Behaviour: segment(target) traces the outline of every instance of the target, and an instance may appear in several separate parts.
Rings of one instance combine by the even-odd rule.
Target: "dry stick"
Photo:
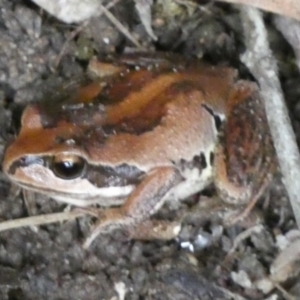
[[[63,45],[59,53],[56,58],[54,63],[54,67],[51,71],[54,73],[58,67],[62,58],[65,53],[67,48],[69,45],[70,41],[72,41],[78,34],[78,33],[82,31],[84,27],[85,27],[88,25],[89,21],[83,21],[79,26],[72,31],[70,35],[66,40]]]
[[[153,0],[135,0],[135,7],[139,15],[139,17],[146,31],[151,38],[155,41],[157,41],[158,38],[157,37],[154,33],[152,27],[152,22],[151,7],[153,4]]]
[[[294,51],[296,59],[296,63],[298,67],[298,68],[300,72],[300,22],[297,21],[289,18],[287,18],[280,16],[276,16],[275,21],[275,25],[280,32],[281,32],[292,47]],[[299,2],[299,7],[300,5],[300,0]]]
[[[0,232],[3,231],[17,228],[21,227],[30,226],[42,225],[57,222],[73,220],[73,219],[86,215],[86,213],[78,211],[73,211],[69,212],[55,213],[49,214],[36,216],[32,216],[30,217],[17,219],[0,222]]]
[[[294,296],[289,294],[285,289],[280,286],[281,285],[277,283],[275,284],[274,284],[276,288],[280,291],[286,300],[297,300]]]
[[[135,46],[139,48],[143,48],[142,46],[134,36],[129,32],[125,26],[114,17],[114,15],[101,4],[101,9],[107,18],[116,26],[118,30],[124,34]]]
[[[299,0],[219,0],[217,1],[232,3],[243,4],[256,7],[267,11],[283,15],[300,20],[300,4]]]
[[[247,47],[247,51],[241,58],[250,70],[259,83],[262,97],[264,101],[267,117],[283,177],[283,182],[287,190],[298,227],[300,229],[300,158],[294,132],[291,125],[277,73],[277,65],[268,44],[268,38],[261,14],[258,10],[250,7],[241,7],[241,14],[245,37],[245,43]]]
[[[223,261],[223,263],[225,263],[230,259],[231,255],[235,252],[238,247],[243,241],[249,237],[254,233],[259,233],[263,230],[263,226],[260,224],[249,228],[243,231],[235,237],[232,247],[228,252],[226,256]]]
[[[90,20],[85,20],[87,21],[83,21],[76,29],[72,31],[70,35],[66,40],[63,45],[56,59],[55,58],[54,69],[53,71],[55,71],[60,63],[61,59],[65,52],[69,44],[78,34],[79,33],[88,25]],[[106,7],[107,10],[111,8],[117,4],[120,0],[113,0],[115,1],[111,1]],[[100,17],[104,12],[102,10],[99,15],[96,17]]]

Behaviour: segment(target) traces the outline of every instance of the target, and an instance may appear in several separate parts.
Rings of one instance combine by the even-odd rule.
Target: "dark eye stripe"
[[[20,159],[13,162],[8,171],[9,174],[13,175],[16,171],[18,168],[27,167],[27,166],[35,164],[36,165],[45,165],[45,161],[46,161],[44,157],[34,156],[25,156],[21,158]]]
[[[126,164],[123,164],[115,167],[103,166],[98,166],[88,165],[85,174],[86,179],[94,185],[98,187],[121,186],[125,186],[139,183],[144,172],[133,166],[130,166]]]

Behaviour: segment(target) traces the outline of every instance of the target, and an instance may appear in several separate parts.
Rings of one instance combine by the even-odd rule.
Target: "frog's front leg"
[[[162,205],[168,192],[181,181],[183,180],[177,168],[171,167],[162,167],[152,170],[142,181],[130,195],[122,206],[117,208],[111,208],[101,212],[98,222],[84,243],[84,247],[88,248],[95,238],[102,233],[111,231],[118,228],[124,228],[130,231],[132,236],[139,236],[143,233],[143,238],[147,239],[147,234],[150,238],[154,236],[152,226],[154,222],[157,229],[159,227],[159,223],[150,221],[150,216],[157,212]],[[168,237],[170,239],[176,236],[179,232],[174,232],[173,235]],[[165,232],[161,232],[162,237],[167,238]],[[167,230],[165,221],[163,226],[166,232]],[[156,237],[159,238],[159,235],[156,231]]]

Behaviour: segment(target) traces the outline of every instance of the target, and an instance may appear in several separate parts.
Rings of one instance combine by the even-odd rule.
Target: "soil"
[[[286,299],[282,292],[275,288],[264,294],[254,283],[269,276],[270,266],[279,253],[278,237],[285,238],[296,226],[279,173],[246,222],[227,228],[222,225],[222,219],[206,208],[202,208],[204,203],[214,206],[217,201],[213,188],[189,199],[178,208],[166,206],[160,213],[161,217],[171,218],[186,214],[179,238],[171,241],[143,241],[129,240],[121,231],[99,237],[88,250],[83,249],[82,243],[90,228],[89,220],[83,219],[56,224],[9,230],[0,233],[0,300],[58,300],[169,299],[175,300],[186,299]],[[134,45],[104,16],[100,16],[79,30],[77,25],[70,25],[60,22],[29,1],[13,0],[0,0],[0,152],[2,157],[6,145],[19,132],[21,112],[29,102],[42,100],[58,86],[83,75],[89,60],[92,56],[105,57],[134,49]],[[253,79],[239,59],[245,48],[238,10],[233,6],[211,2],[201,5],[177,4],[173,1],[156,1],[152,5],[152,24],[157,40],[153,41],[144,28],[132,1],[121,1],[110,10],[113,14],[148,51],[164,51],[175,52],[187,57],[196,57],[210,64],[231,66],[238,69],[242,78]],[[299,74],[295,66],[293,52],[287,43],[273,25],[272,16],[265,14],[265,20],[269,30],[271,44],[279,63],[280,75],[295,131],[299,128]],[[0,217],[2,221],[26,217],[29,213],[21,194],[13,195],[10,181],[0,172]],[[38,194],[35,205],[36,213],[41,214],[63,211],[66,206]],[[300,299],[299,271],[295,267],[286,274],[288,279],[280,282],[285,290],[294,295],[295,299]],[[261,225],[238,244],[234,252],[227,256],[238,235],[259,223]],[[74,29],[78,31],[74,38],[70,39]],[[296,267],[299,260],[295,259]]]

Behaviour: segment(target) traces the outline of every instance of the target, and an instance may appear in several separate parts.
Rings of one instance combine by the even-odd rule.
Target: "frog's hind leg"
[[[220,196],[227,203],[239,207],[244,207],[244,211],[228,223],[233,224],[247,216],[268,186],[273,176],[274,171],[276,168],[276,158],[272,141],[270,134],[263,104],[256,84],[243,81],[238,81],[231,92],[227,104],[226,121],[223,126],[219,144],[217,148],[214,162],[215,172],[215,184]]]

